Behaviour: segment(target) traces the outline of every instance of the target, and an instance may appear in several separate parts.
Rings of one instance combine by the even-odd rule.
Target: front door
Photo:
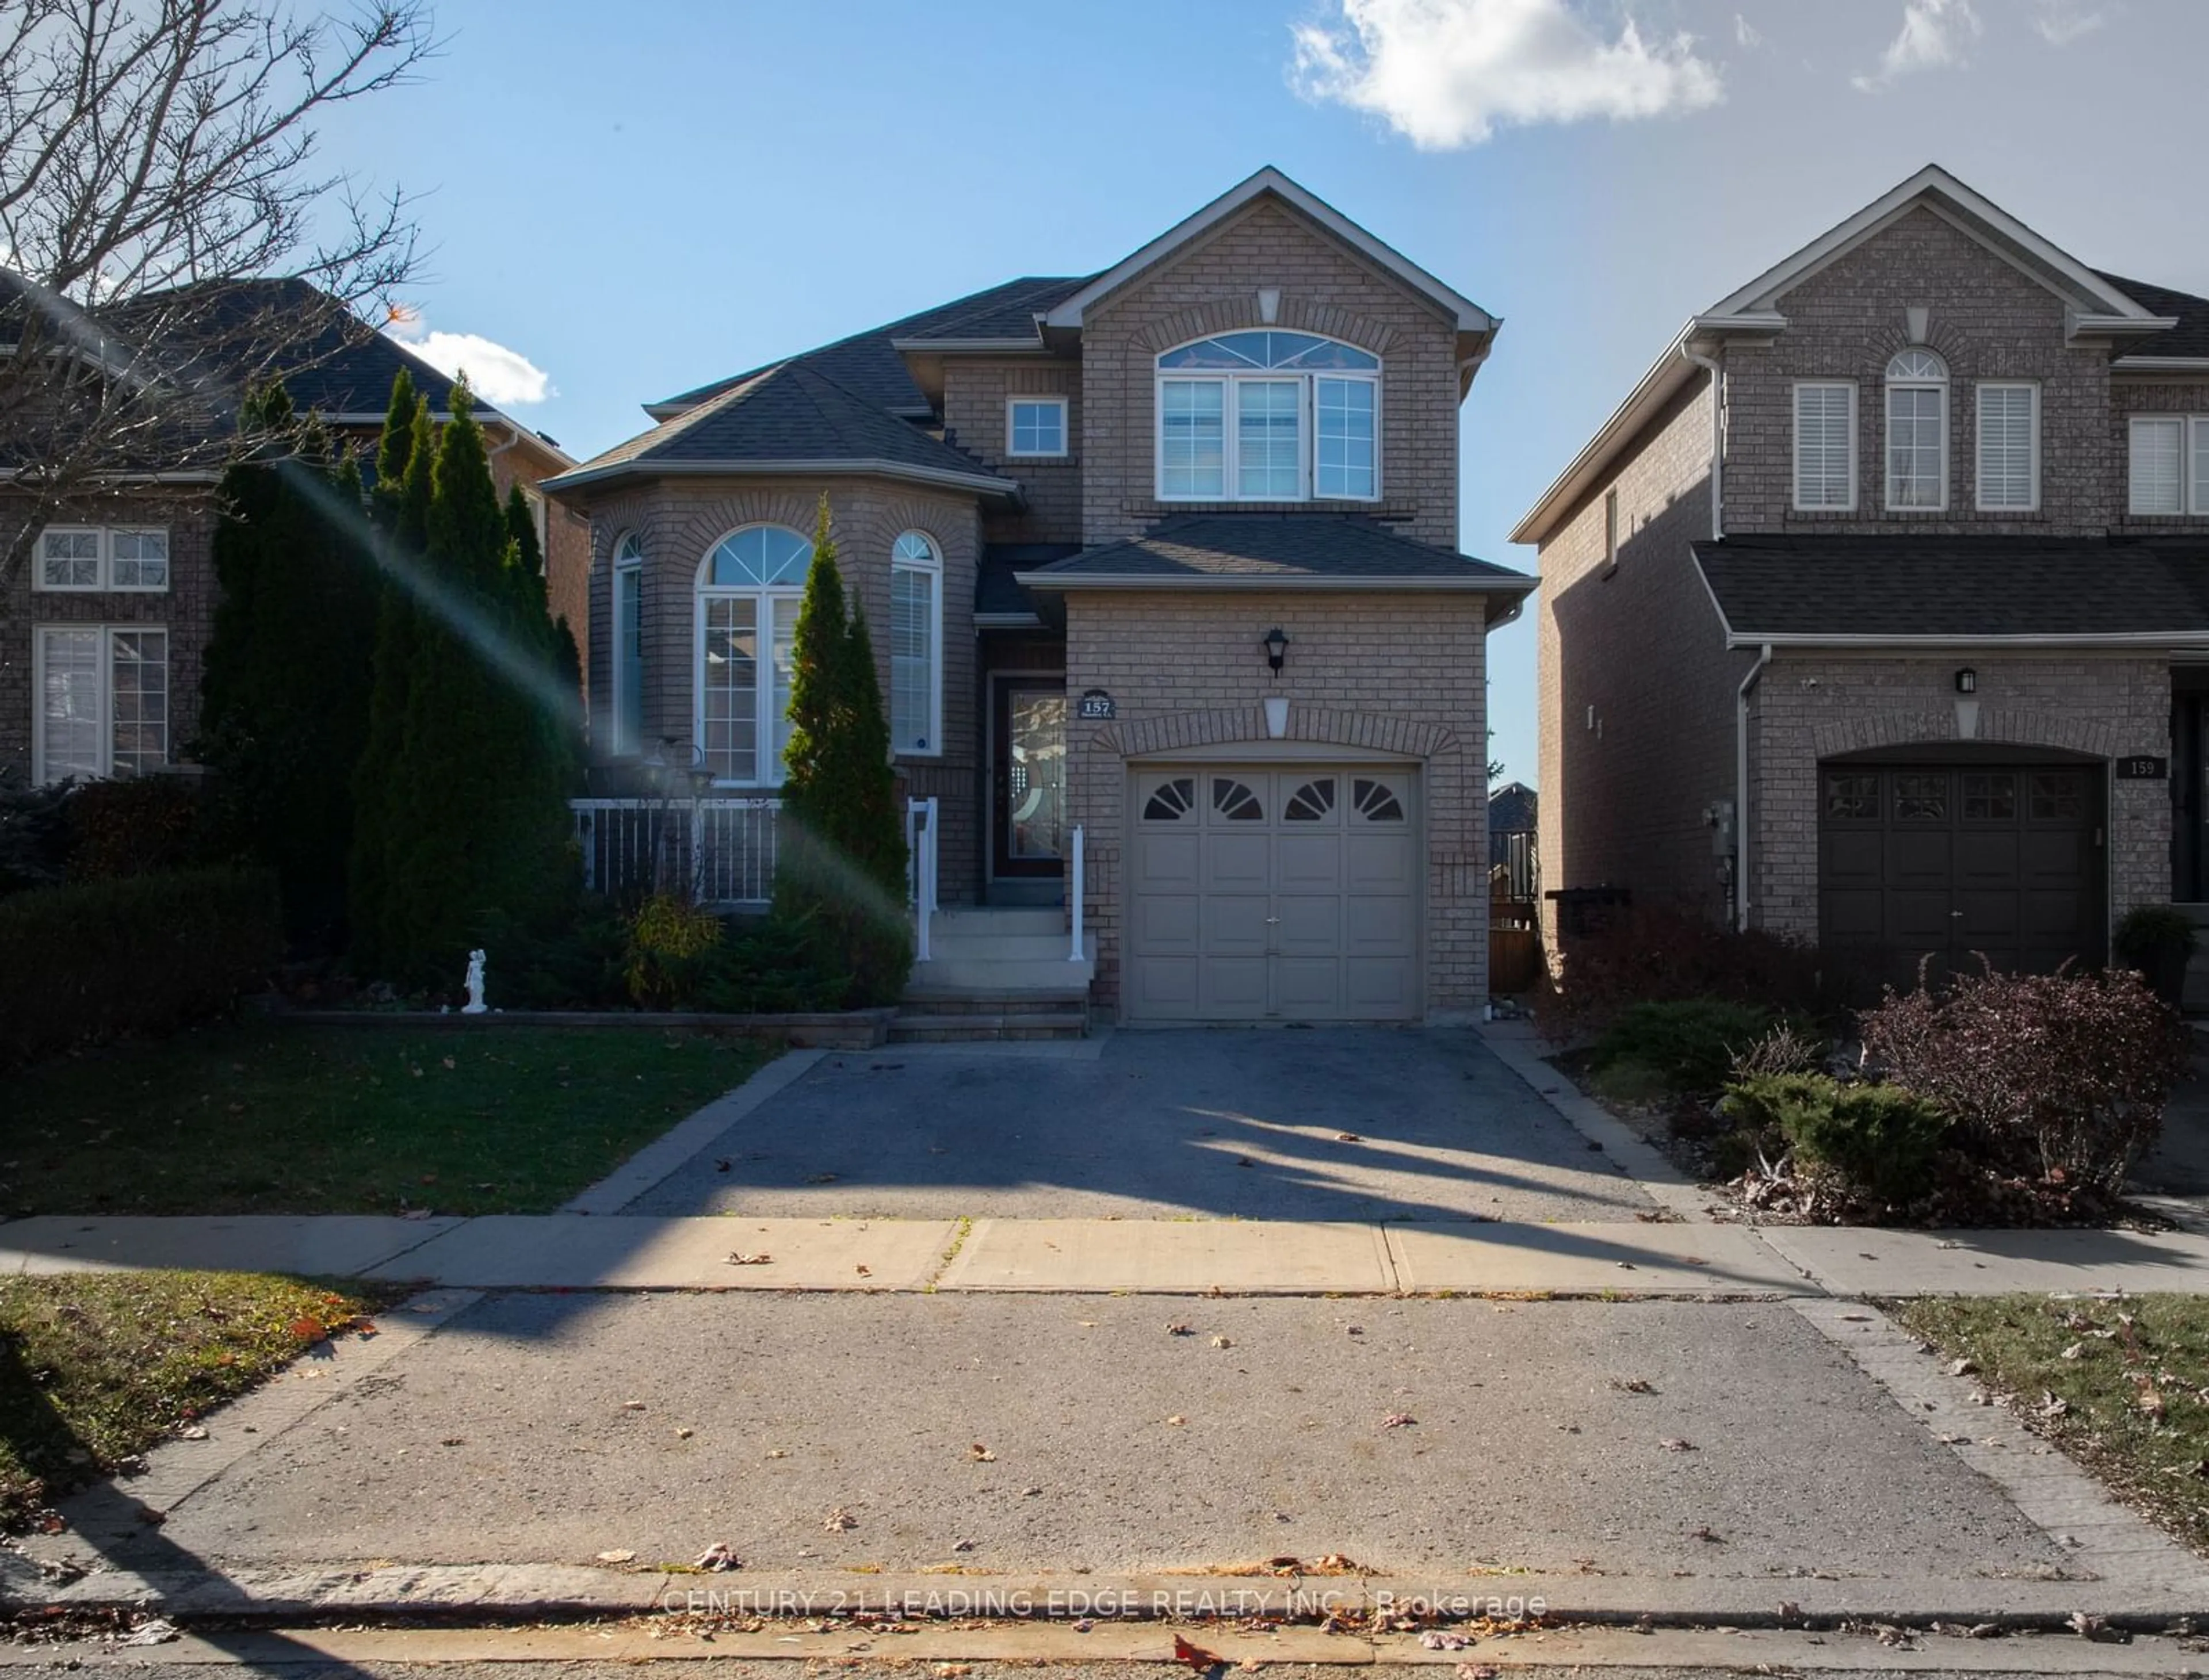
[[[1062,679],[1034,680],[1002,679],[995,687],[993,725],[993,811],[992,872],[997,878],[1055,877],[1061,873],[1066,829],[1065,685]]]

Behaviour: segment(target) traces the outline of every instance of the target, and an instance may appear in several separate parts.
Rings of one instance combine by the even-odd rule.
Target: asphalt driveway
[[[1655,1205],[1465,1029],[1117,1033],[1078,1057],[935,1045],[832,1056],[741,1120],[624,1211],[635,1214],[904,1217],[1227,1217],[1254,1220],[1391,1220],[1630,1221]]]

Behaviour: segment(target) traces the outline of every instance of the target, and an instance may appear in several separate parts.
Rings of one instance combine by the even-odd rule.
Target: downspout
[[[1737,689],[1734,859],[1736,921],[1738,930],[1748,931],[1751,906],[1749,889],[1749,731],[1751,694],[1773,656],[1773,645],[1767,641]]]
[[[1723,498],[1723,465],[1724,428],[1723,408],[1724,381],[1720,364],[1715,360],[1695,351],[1684,337],[1680,343],[1683,358],[1710,373],[1712,428],[1710,464],[1711,539],[1716,542],[1724,538]]]

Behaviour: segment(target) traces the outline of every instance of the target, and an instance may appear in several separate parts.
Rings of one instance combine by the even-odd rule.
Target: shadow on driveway
[[[1343,1029],[1119,1033],[1085,1057],[984,1053],[948,1045],[832,1055],[623,1210],[633,1214],[739,1213],[756,1216],[1230,1217],[1253,1220],[1393,1220],[1632,1221],[1654,1206],[1610,1159],[1574,1131],[1466,1029]]]

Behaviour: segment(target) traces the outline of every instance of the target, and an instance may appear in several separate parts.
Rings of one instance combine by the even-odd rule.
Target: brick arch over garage
[[[1935,711],[1891,711],[1820,723],[1809,731],[1814,756],[1819,760],[1899,747],[1974,744],[2043,747],[2107,759],[2131,750],[2120,741],[2118,727],[2110,721],[2031,709],[1982,705],[1972,734],[1961,733],[1953,707]]]

